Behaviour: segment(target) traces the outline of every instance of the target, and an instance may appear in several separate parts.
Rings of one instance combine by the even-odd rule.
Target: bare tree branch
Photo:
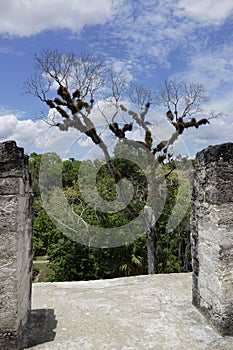
[[[154,93],[154,97],[155,103],[166,108],[170,111],[175,114],[176,121],[178,120],[179,116],[183,118],[197,114],[202,112],[203,110],[200,105],[205,99],[205,90],[202,84],[193,82],[189,83],[184,82],[177,82],[174,80],[170,80],[165,82],[165,86],[159,89]]]

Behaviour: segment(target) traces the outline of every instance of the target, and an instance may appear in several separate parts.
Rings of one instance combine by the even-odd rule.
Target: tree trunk
[[[148,274],[157,274],[158,272],[158,255],[157,236],[155,224],[155,218],[154,213],[152,207],[148,206],[144,206],[144,219],[147,230],[146,232],[147,236],[147,246],[148,266]]]
[[[157,274],[158,272],[158,252],[157,239],[157,235],[155,226],[152,226],[147,232],[147,246],[148,266],[148,274]]]

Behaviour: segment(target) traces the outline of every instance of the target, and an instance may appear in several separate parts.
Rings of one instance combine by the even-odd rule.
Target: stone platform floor
[[[208,323],[195,307],[191,303],[191,285],[192,281],[191,274],[183,274],[157,275],[129,277],[107,280],[76,282],[50,283],[39,283],[33,284],[32,294],[33,298],[31,324],[24,342],[23,349],[42,350],[151,350],[233,350],[233,337],[221,337]]]

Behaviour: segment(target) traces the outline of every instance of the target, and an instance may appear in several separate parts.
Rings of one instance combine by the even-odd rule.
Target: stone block
[[[198,153],[196,157],[196,170],[193,176],[193,186],[191,202],[191,234],[193,265],[193,304],[198,307],[218,330],[223,335],[229,335],[233,336],[233,143],[228,143],[222,145],[212,146]]]
[[[0,237],[1,241],[0,252],[0,349],[9,350],[18,350],[22,333],[29,317],[31,307],[32,259],[32,251],[33,199],[30,187],[28,167],[28,157],[24,155],[23,149],[17,147],[15,141],[11,141],[0,144]]]

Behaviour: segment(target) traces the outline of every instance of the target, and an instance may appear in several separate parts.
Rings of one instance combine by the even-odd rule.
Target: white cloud
[[[233,63],[231,59],[233,51],[230,47],[231,53],[217,52],[205,52],[204,54],[200,54],[193,57],[190,63],[188,68],[190,69],[189,75],[192,80],[202,81],[204,85],[208,86],[208,89],[211,90],[215,89],[223,82],[227,83],[228,82],[233,82],[232,71],[233,67]]]
[[[74,32],[79,32],[85,25],[104,24],[114,13],[116,7],[120,5],[122,0],[101,0],[101,7],[99,0],[90,0],[87,2],[83,0],[16,0],[12,1],[6,0],[1,0],[0,23],[0,33],[19,36],[28,36],[39,33],[48,29],[56,29],[63,28],[72,30]]]
[[[83,137],[79,139],[78,140],[77,142],[79,147],[89,147],[93,146],[93,144],[90,138],[84,137]]]
[[[15,116],[11,114],[7,116],[1,116],[0,119],[0,138],[2,139],[6,139],[10,137],[14,131],[15,127],[17,123],[17,120]]]
[[[179,7],[182,11],[183,15],[188,16],[200,22],[204,22],[205,26],[207,23],[214,24],[219,24],[225,20],[233,11],[233,4],[232,0],[197,0],[193,1],[187,0],[181,0],[179,3]]]
[[[191,129],[184,133],[183,138],[185,144],[191,156],[194,157],[196,153],[205,148],[212,145],[219,144],[227,142],[233,142],[233,124],[229,118],[223,118],[221,119],[211,120],[211,125],[203,126],[197,129]]]
[[[180,23],[178,17],[173,17],[172,13],[176,6],[176,2],[165,2],[160,0],[156,1],[152,0],[147,0],[145,4],[145,1],[127,1],[119,10],[118,15],[112,26],[112,37],[115,37],[124,42],[126,47],[130,50],[129,54],[132,58],[136,56],[140,57],[140,60],[136,63],[143,71],[144,67],[144,63],[142,54],[148,59],[147,55],[156,59],[156,63],[169,67],[169,63],[167,60],[167,54],[176,46],[184,32],[188,33],[190,26],[184,21]]]
[[[11,139],[16,141],[20,147],[24,147],[27,151],[33,148],[39,148],[43,147],[44,138],[43,135],[46,131],[47,125],[41,121],[23,120],[18,119],[15,115],[11,114],[6,115],[0,115],[0,142],[6,141]]]
[[[140,0],[136,2],[132,1],[126,2],[119,8],[115,19],[112,23],[111,30],[107,32],[108,36],[110,32],[111,39],[120,40],[128,50],[129,56],[127,58],[135,63],[134,68],[144,70],[145,64],[149,59],[153,58],[155,67],[159,65],[170,69],[172,58],[168,55],[175,50],[185,51],[184,58],[188,52],[194,49],[203,51],[203,47],[209,44],[207,39],[210,24],[215,26],[216,22],[221,23],[231,15],[233,8],[233,4],[231,0],[217,1],[208,1],[198,0],[194,2],[183,0],[164,1],[162,0],[150,0],[144,1]],[[206,26],[205,33],[202,29]]]
[[[232,60],[233,54],[233,48],[227,44],[222,43],[215,51],[214,49],[202,52],[192,56],[189,61],[186,67],[186,70],[174,74],[174,77],[178,80],[194,81],[203,84],[207,91],[208,100],[204,107],[210,110],[215,110],[227,114],[232,115],[233,84],[233,64]]]
[[[64,144],[67,148],[67,146],[71,140],[70,135],[62,135],[63,133],[54,128],[49,128],[47,124],[42,120],[33,120],[29,119],[25,120],[21,120],[16,116],[11,114],[0,115],[0,143],[8,140],[12,140],[16,141],[19,146],[24,148],[26,153],[36,152],[41,153],[47,150],[51,151],[52,150],[56,151],[56,148],[59,149],[59,143],[64,146],[60,145],[60,149],[65,149]],[[66,136],[66,138],[62,137]]]
[[[43,120],[42,119],[34,120],[30,119],[22,120],[12,113],[7,114],[3,112],[0,112],[0,142],[11,140],[16,141],[18,146],[24,148],[25,152],[29,154],[32,152],[42,153],[49,152],[56,152],[63,158],[74,157],[80,159],[85,158],[85,154],[92,151],[93,149],[98,148],[86,135],[80,133],[78,130],[71,128],[66,132],[60,131],[57,127],[52,127]],[[100,112],[96,108],[93,112],[93,119],[98,129],[98,134],[100,131],[102,139],[105,139],[109,133],[107,132],[108,128],[105,120]],[[48,114],[48,123],[50,120],[51,113]]]
[[[232,116],[232,108],[233,94],[233,90],[232,88],[228,90],[230,91],[225,91],[225,93],[222,93],[218,95],[217,92],[207,103],[207,107],[208,109],[217,111],[219,113],[223,113],[229,116],[228,117],[233,123]]]

